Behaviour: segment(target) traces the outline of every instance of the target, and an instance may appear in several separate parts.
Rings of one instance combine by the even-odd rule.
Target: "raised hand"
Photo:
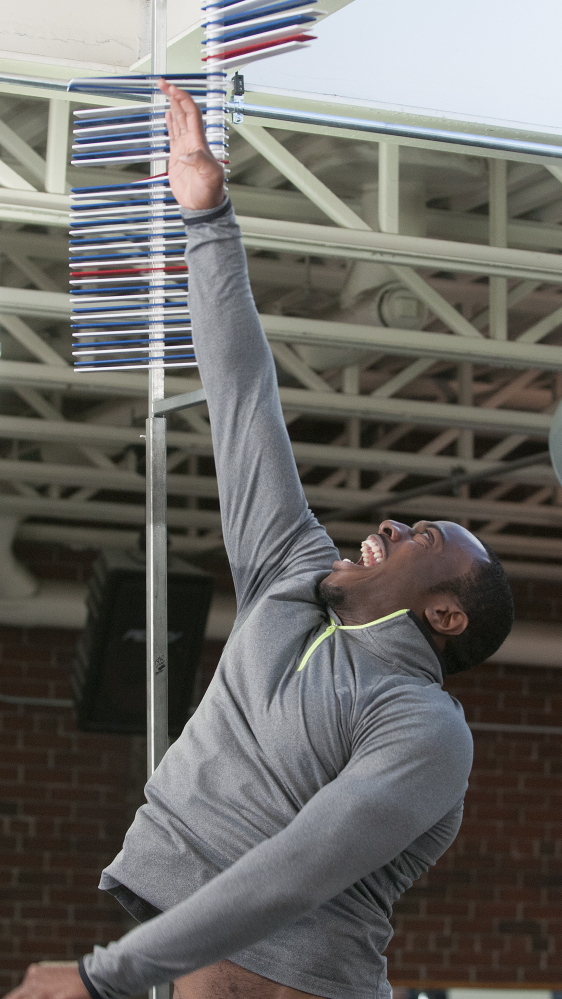
[[[168,169],[169,182],[173,194],[180,206],[189,209],[206,209],[218,206],[224,198],[224,171],[211,152],[207,143],[201,114],[197,106],[187,93],[162,79],[159,83],[159,87],[169,100],[170,108],[166,113],[166,120],[170,141],[170,155]]]

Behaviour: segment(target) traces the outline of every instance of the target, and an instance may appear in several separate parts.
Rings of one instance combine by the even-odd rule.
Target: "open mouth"
[[[381,563],[386,558],[386,549],[383,547],[384,543],[380,537],[376,535],[371,535],[361,543],[361,558],[357,564],[367,567],[371,567]]]

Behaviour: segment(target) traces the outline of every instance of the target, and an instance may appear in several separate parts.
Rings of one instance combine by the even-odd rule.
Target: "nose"
[[[397,542],[405,539],[411,536],[413,532],[411,527],[402,523],[391,520],[384,520],[379,526],[379,533],[385,535],[391,542]]]

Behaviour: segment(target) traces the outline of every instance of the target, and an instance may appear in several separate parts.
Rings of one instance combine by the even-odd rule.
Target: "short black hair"
[[[514,619],[514,605],[510,585],[498,555],[479,538],[488,556],[488,561],[477,559],[468,573],[433,587],[430,592],[447,592],[455,595],[468,618],[468,625],[463,633],[448,638],[442,656],[448,674],[458,673],[484,662],[499,648],[511,630]]]

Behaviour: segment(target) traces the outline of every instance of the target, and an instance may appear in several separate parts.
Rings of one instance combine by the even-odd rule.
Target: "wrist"
[[[184,207],[180,207],[182,217],[186,226],[191,226],[199,223],[212,222],[225,216],[231,210],[232,206],[228,194],[224,194],[224,196],[217,206],[204,209],[188,209]]]

